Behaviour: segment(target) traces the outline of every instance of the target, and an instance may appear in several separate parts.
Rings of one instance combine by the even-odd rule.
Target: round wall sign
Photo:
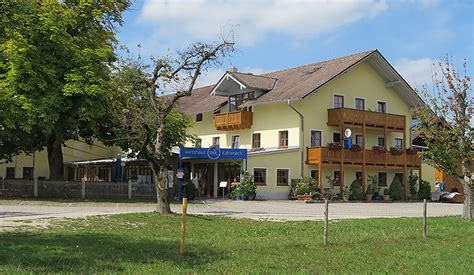
[[[207,155],[209,159],[214,160],[216,160],[220,158],[222,153],[219,147],[215,146],[211,146],[207,151]]]
[[[351,136],[352,132],[351,129],[347,128],[346,130],[345,128],[344,134],[346,138],[352,137]]]

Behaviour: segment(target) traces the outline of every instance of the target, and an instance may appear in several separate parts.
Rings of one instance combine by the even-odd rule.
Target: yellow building
[[[357,178],[361,178],[365,190],[367,175],[378,175],[381,190],[388,188],[394,177],[399,177],[407,189],[406,179],[409,173],[421,173],[422,165],[418,157],[409,150],[412,119],[415,110],[423,104],[422,100],[381,54],[377,49],[330,60],[260,75],[239,72],[234,68],[229,69],[216,84],[194,90],[192,96],[180,99],[176,108],[192,117],[195,122],[189,132],[199,137],[196,143],[185,146],[209,147],[213,145],[223,148],[244,148],[248,150],[247,171],[252,174],[257,185],[257,198],[272,199],[288,199],[291,184],[307,175],[317,179],[320,190],[329,187],[327,176],[337,179],[336,192],[340,192]],[[224,160],[215,161],[203,159],[185,161],[186,166],[198,180],[203,194],[216,197],[221,196],[223,191],[217,186],[220,181],[233,181],[245,167],[244,161]],[[339,145],[350,139],[355,146],[350,149],[341,149]]]
[[[64,165],[65,163],[65,178],[71,180],[80,180],[85,174],[89,178],[93,178],[97,175],[102,180],[111,180],[111,176],[112,170],[106,165],[102,165],[105,169],[100,169],[100,165],[96,165],[88,174],[82,166],[77,172],[75,163],[90,162],[97,160],[105,164],[107,159],[112,160],[122,153],[120,148],[112,146],[113,147],[106,146],[99,141],[95,141],[92,145],[82,141],[69,140],[62,146]],[[36,152],[30,155],[21,154],[13,157],[11,162],[3,161],[0,165],[0,177],[22,179],[29,179],[34,177],[49,179],[49,167],[46,147],[44,150]]]

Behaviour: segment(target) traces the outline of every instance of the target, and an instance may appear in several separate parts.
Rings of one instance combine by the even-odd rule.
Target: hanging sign
[[[240,149],[220,148],[216,146],[212,146],[208,148],[180,147],[180,159],[189,158],[198,158],[215,160],[222,159],[247,159],[247,149]]]

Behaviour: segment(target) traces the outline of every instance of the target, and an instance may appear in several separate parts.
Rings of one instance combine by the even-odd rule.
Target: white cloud
[[[237,1],[221,0],[217,1],[205,0],[174,1],[152,0],[146,0],[141,10],[140,20],[144,23],[154,25],[161,36],[182,41],[184,36],[190,39],[208,40],[217,38],[228,29],[233,29],[236,41],[240,44],[248,45],[254,43],[269,33],[280,34],[280,33],[301,36],[315,35],[329,32],[357,21],[376,16],[387,9],[387,4],[382,0],[312,1],[268,0],[257,1],[243,0]]]
[[[415,88],[422,88],[423,85],[431,86],[433,83],[432,77],[434,72],[440,73],[439,66],[433,66],[433,64],[437,64],[437,61],[429,58],[415,59],[414,60],[405,58],[398,61],[395,65],[395,67],[397,70],[410,85]]]

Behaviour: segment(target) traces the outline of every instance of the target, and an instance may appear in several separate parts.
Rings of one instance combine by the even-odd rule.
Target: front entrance
[[[194,173],[193,177],[197,178],[198,182],[198,197],[205,197],[210,198],[214,197],[214,163],[194,163]]]
[[[224,191],[224,195],[227,195],[230,191],[230,186],[232,182],[239,182],[240,180],[241,171],[241,167],[240,163],[226,162],[224,163],[218,163],[218,182],[225,181],[227,181],[227,188],[223,189],[224,188],[218,188],[218,197],[222,197]]]

